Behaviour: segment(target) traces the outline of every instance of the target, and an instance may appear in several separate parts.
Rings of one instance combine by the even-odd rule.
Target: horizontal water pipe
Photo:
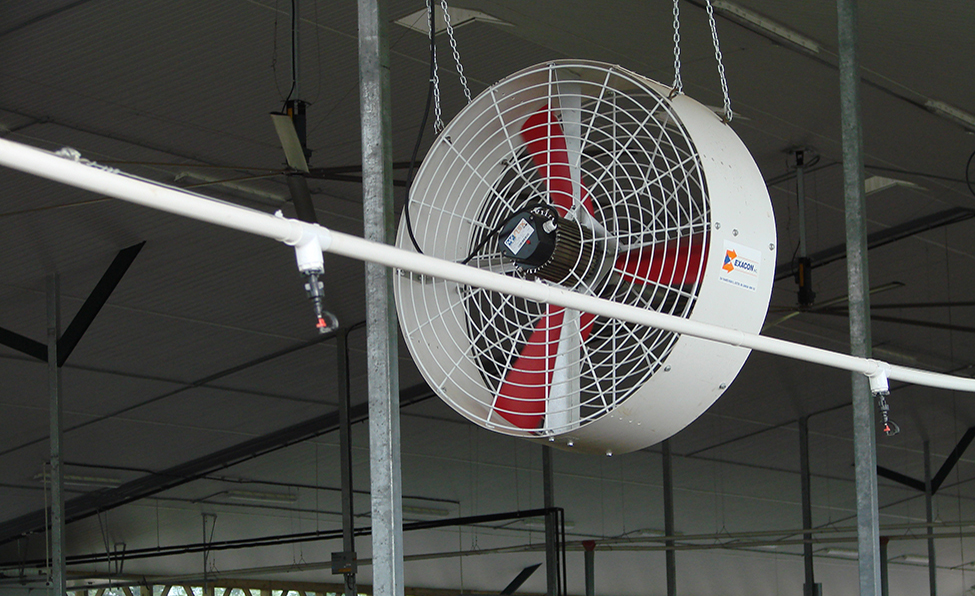
[[[0,165],[76,187],[178,215],[270,238],[294,246],[316,236],[323,251],[421,274],[642,325],[867,375],[878,382],[884,378],[944,389],[975,392],[975,379],[930,372],[854,356],[682,318],[571,291],[546,283],[511,277],[377,243],[315,225],[243,207],[133,176],[80,159],[76,153],[66,152],[64,156],[0,138]]]

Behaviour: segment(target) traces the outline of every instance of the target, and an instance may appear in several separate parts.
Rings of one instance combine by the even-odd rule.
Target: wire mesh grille
[[[424,253],[513,276],[535,279],[534,272],[502,256],[498,232],[514,215],[542,204],[579,228],[586,250],[579,250],[567,276],[556,284],[588,294],[685,317],[692,313],[703,274],[709,241],[709,203],[703,171],[694,144],[664,96],[622,70],[593,63],[551,63],[520,72],[484,92],[451,122],[434,144],[414,183],[410,205],[415,240]],[[398,278],[397,301],[406,341],[427,381],[453,407],[479,424],[507,433],[534,436],[564,433],[601,417],[621,404],[661,368],[678,335],[436,279],[419,279],[407,274]],[[410,245],[402,225],[399,245]]]

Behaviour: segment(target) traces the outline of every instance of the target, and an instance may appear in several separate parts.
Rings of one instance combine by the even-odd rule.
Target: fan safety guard
[[[401,217],[396,246],[414,251],[413,238],[424,254],[707,323],[758,333],[766,315],[773,280],[776,231],[767,190],[756,164],[734,131],[707,107],[656,82],[611,64],[575,60],[543,63],[515,73],[484,91],[456,116],[434,142],[412,184],[408,218]],[[394,285],[398,316],[407,346],[426,381],[453,409],[480,426],[501,433],[540,440],[567,449],[609,454],[633,451],[667,439],[698,417],[726,390],[746,360],[749,350],[523,299],[400,270]]]

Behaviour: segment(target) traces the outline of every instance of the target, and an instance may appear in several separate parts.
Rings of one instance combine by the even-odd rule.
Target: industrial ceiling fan
[[[435,141],[417,175],[398,235],[398,246],[456,262],[686,318],[757,333],[765,317],[774,273],[775,229],[768,193],[755,163],[733,131],[708,108],[660,84],[615,66],[589,61],[558,61],[527,68],[490,87],[458,114]],[[502,433],[550,441],[561,447],[610,454],[635,450],[667,438],[691,422],[722,394],[741,368],[750,351],[446,281],[403,272],[395,285],[398,314],[407,345],[428,383],[453,408],[477,424]]]
[[[848,295],[844,295],[807,305],[770,306],[768,310],[770,314],[775,313],[779,315],[763,325],[763,332],[778,326],[783,323],[804,314],[820,314],[840,310],[847,313]],[[872,295],[901,288],[905,286],[904,282],[894,281],[869,288],[869,294]]]
[[[894,310],[901,311],[914,310],[929,311],[933,309],[969,308],[975,306],[974,301],[942,301],[938,302],[922,302],[871,304],[871,321],[889,323],[955,332],[966,333],[975,333],[975,326],[952,323],[941,323],[936,321],[889,315],[879,314],[879,312]],[[849,317],[849,311],[842,303],[833,306],[809,311],[815,314],[838,317]]]

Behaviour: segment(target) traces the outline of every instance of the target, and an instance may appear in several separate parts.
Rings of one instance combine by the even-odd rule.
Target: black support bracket
[[[146,242],[142,242],[121,250],[116,256],[58,341],[58,367],[63,366],[68,358],[113,292]],[[18,351],[47,363],[47,345],[4,328],[0,328],[0,344]]]
[[[936,493],[967,449],[975,438],[975,427],[969,427],[939,470],[931,479],[931,490],[932,496]],[[881,466],[877,466],[877,475],[923,492],[925,491],[925,484],[923,480],[918,480]]]

